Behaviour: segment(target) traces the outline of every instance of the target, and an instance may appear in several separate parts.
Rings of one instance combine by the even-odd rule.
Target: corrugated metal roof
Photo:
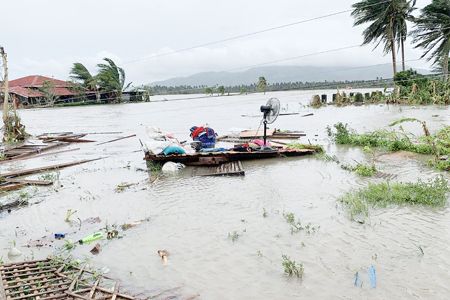
[[[44,83],[45,82],[49,82],[55,87],[71,87],[72,83],[48,77],[39,75],[30,75],[32,76],[28,76],[9,81],[9,86],[12,87],[18,87],[16,86],[25,87],[42,87]]]

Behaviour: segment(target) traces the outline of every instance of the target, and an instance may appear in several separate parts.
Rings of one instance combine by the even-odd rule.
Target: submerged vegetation
[[[349,192],[339,199],[347,207],[352,219],[358,216],[363,216],[368,217],[369,207],[385,207],[391,204],[402,205],[406,204],[411,205],[440,206],[444,206],[447,200],[446,194],[450,191],[447,180],[441,176],[426,182],[420,180],[415,183],[393,183],[387,182],[375,184],[371,183],[365,188],[358,190]]]
[[[434,160],[429,163],[441,170],[450,170],[450,162],[447,156],[450,154],[450,125],[441,129],[433,135],[430,134],[425,122],[415,119],[407,118],[409,119],[402,119],[391,124],[393,126],[406,122],[420,122],[424,132],[424,136],[415,137],[411,134],[406,132],[400,126],[400,130],[378,130],[370,132],[358,134],[353,130],[349,129],[347,124],[340,123],[334,124],[334,131],[329,125],[327,128],[328,134],[337,144],[367,147],[373,147],[382,148],[388,151],[398,151],[402,150],[416,153],[434,155]]]
[[[294,142],[289,144],[285,147],[288,149],[292,149],[299,150],[306,149],[313,150],[317,153],[323,153],[324,151],[322,146],[318,145],[308,144],[303,144]]]
[[[370,177],[376,174],[377,172],[377,170],[374,164],[367,164],[359,163],[355,166],[353,166],[342,164],[341,167],[342,169],[354,172],[359,175],[365,177]]]
[[[282,255],[282,265],[284,269],[284,273],[289,276],[292,277],[294,276],[298,278],[302,278],[304,273],[304,267],[302,263],[297,263],[296,261],[292,260],[287,256],[286,255]]]

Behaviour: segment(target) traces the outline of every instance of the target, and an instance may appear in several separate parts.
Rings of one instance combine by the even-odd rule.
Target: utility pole
[[[3,82],[4,92],[3,90],[4,95],[3,114],[3,118],[4,124],[6,121],[8,116],[9,96],[9,89],[8,72],[7,59],[7,55],[4,50],[4,49],[1,45],[0,48],[0,54],[2,57],[4,72],[4,78]]]

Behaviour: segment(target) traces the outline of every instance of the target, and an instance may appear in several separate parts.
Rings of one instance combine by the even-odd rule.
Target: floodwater
[[[9,263],[8,248],[14,241],[23,254],[15,260],[44,258],[62,245],[62,241],[53,242],[51,247],[24,247],[28,242],[56,232],[66,232],[74,242],[108,224],[121,224],[149,218],[148,222],[123,232],[123,238],[100,242],[103,250],[96,257],[89,252],[93,245],[78,246],[72,253],[73,257],[88,261],[98,268],[108,267],[110,276],[120,279],[125,285],[155,295],[166,290],[159,298],[177,294],[181,300],[197,295],[200,299],[447,299],[450,294],[450,256],[447,251],[450,240],[450,208],[399,207],[371,210],[369,219],[364,225],[351,221],[337,200],[344,192],[385,179],[375,178],[365,179],[342,169],[335,163],[309,157],[244,162],[246,176],[241,178],[192,177],[189,168],[177,176],[163,176],[151,181],[148,175],[138,139],[133,138],[98,146],[94,143],[73,145],[69,148],[82,148],[77,151],[1,165],[1,171],[99,157],[104,159],[58,171],[58,183],[50,188],[29,188],[0,198],[3,203],[27,192],[32,205],[0,215],[0,258]],[[305,117],[298,115],[280,117],[273,126],[278,128],[305,131],[303,142],[319,143],[343,162],[368,161],[369,157],[359,148],[333,146],[326,136],[326,126],[342,121],[361,132],[381,128],[402,117],[414,117],[426,121],[432,131],[450,122],[450,109],[446,107],[407,107],[380,105],[338,108],[330,106],[315,110],[303,106],[314,92],[292,91],[183,101],[29,110],[19,112],[30,133],[71,131],[88,132],[122,131],[123,134],[86,136],[99,142],[134,133],[145,140],[145,126],[156,126],[187,140],[190,126],[207,123],[221,135],[233,128],[257,128],[261,119],[241,116],[258,114],[259,107],[271,97],[277,97],[287,111],[313,112],[315,116]],[[377,158],[377,167],[394,181],[412,181],[430,178],[442,173],[448,180],[450,175],[432,170],[425,165],[427,157],[415,155],[389,154]],[[304,231],[292,234],[282,215],[292,211],[302,223],[320,227],[316,233],[308,234]],[[286,277],[283,273],[282,254],[304,265],[303,280]],[[367,270],[372,265],[376,268],[377,288],[371,289]],[[63,221],[68,209],[77,210],[72,225]],[[171,252],[166,266],[156,252],[165,249]],[[102,223],[83,222],[80,230],[77,219],[83,220],[98,216]],[[420,127],[416,124],[404,124],[405,129],[420,134]],[[115,190],[120,183],[136,183],[120,193]],[[354,287],[354,276],[358,271],[363,287]],[[236,231],[239,236],[234,242],[227,236]],[[164,96],[153,99],[177,99],[181,96]]]

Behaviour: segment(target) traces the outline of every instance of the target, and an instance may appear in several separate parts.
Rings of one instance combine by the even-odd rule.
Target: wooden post
[[[2,57],[4,72],[4,81],[3,79],[4,95],[3,114],[3,121],[6,122],[8,114],[9,91],[8,71],[7,62],[7,55],[4,51],[4,48],[0,46],[0,54]]]

